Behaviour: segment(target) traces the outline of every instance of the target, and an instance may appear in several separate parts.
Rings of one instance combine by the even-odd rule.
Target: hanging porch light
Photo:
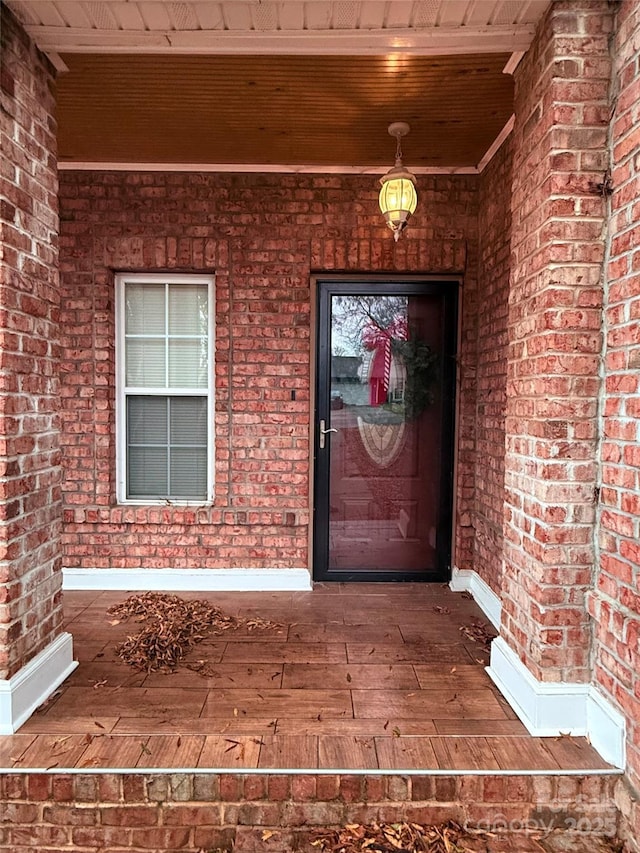
[[[409,124],[404,122],[394,122],[388,126],[388,133],[396,139],[396,149],[395,166],[380,179],[381,187],[379,198],[379,206],[387,224],[394,234],[394,240],[398,240],[410,217],[415,211],[417,204],[416,178],[402,163],[401,138],[407,135],[410,130]]]

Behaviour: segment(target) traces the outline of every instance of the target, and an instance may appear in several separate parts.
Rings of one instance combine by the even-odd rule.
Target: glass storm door
[[[447,580],[450,568],[451,537],[457,281],[426,281],[418,282],[319,282],[315,455],[314,574],[316,580]]]

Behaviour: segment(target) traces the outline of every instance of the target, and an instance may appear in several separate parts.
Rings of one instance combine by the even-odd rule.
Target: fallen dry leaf
[[[139,671],[175,670],[193,647],[230,628],[245,627],[249,630],[284,627],[279,624],[253,616],[249,619],[232,617],[203,599],[186,600],[178,596],[164,593],[147,592],[130,596],[123,602],[109,608],[107,614],[115,617],[110,623],[115,626],[124,620],[133,619],[139,623],[145,623],[138,633],[128,637],[116,646],[116,654],[121,660]],[[187,664],[188,668],[206,677],[212,676],[207,662],[202,660]]]
[[[320,848],[327,853],[361,853],[361,851],[382,851],[386,853],[393,851],[406,851],[412,853],[468,853],[478,850],[477,843],[478,839],[486,842],[493,834],[479,830],[469,830],[452,821],[446,823],[422,826],[414,823],[380,824],[375,823],[367,825],[349,824],[340,829],[330,831],[322,830],[315,832],[311,845]],[[467,840],[471,846],[467,846]]]
[[[468,625],[461,626],[459,630],[469,639],[481,645],[485,651],[489,651],[491,643],[496,636],[496,632],[490,624],[478,621],[474,621]]]

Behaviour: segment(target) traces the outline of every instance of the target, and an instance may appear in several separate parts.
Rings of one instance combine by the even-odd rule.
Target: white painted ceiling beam
[[[423,56],[518,52],[527,50],[533,36],[534,26],[443,27],[426,30],[402,29],[367,31],[332,30],[280,31],[276,32],[190,31],[133,31],[26,25],[29,33],[43,52],[74,53],[114,53],[159,54],[163,53],[212,55],[239,54],[267,55],[271,54],[344,55],[382,55],[393,51]]]
[[[262,173],[367,175],[373,176],[386,174],[388,166],[309,165],[287,164],[263,164],[251,163],[247,164],[179,163],[75,161],[58,161],[58,169],[64,171],[134,171],[167,172]],[[415,167],[411,165],[411,172],[418,176],[445,174],[454,175],[479,174],[479,167],[469,166]]]

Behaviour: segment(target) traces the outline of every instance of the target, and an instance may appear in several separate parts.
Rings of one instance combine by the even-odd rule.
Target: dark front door
[[[451,543],[457,281],[319,281],[315,453],[314,579],[318,580],[445,580],[449,576]]]

